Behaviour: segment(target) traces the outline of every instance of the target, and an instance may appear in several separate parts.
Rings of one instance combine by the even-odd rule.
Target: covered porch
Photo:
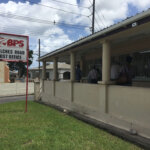
[[[42,80],[42,94],[41,101],[52,104],[81,114],[105,123],[144,137],[150,138],[150,90],[150,84],[149,80],[150,76],[150,70],[149,65],[150,57],[149,53],[150,49],[150,10],[145,12],[101,31],[80,40],[46,55],[41,57],[40,59],[43,63]],[[111,81],[111,64],[113,57],[117,57],[120,63],[124,63],[126,55],[131,55],[133,58],[133,64],[137,67],[135,76],[133,79],[133,86],[122,86],[116,85],[114,81]],[[87,83],[87,76],[91,65],[95,64],[102,73],[102,77],[98,84],[91,84]],[[70,64],[70,80],[58,81],[58,62]],[[53,62],[53,67],[54,73],[53,80],[46,80],[46,62]],[[77,64],[80,64],[82,75],[81,83],[76,82],[75,75],[75,68]],[[142,71],[146,64],[146,69]],[[139,65],[142,69],[140,70]],[[143,72],[146,70],[146,73]]]

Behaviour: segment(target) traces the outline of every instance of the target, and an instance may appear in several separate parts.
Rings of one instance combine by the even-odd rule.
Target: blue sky
[[[92,12],[89,9],[76,6],[69,5],[57,2],[53,0],[28,0],[36,3],[35,4],[22,0],[10,0],[12,1],[4,0],[0,0],[0,32],[14,33],[16,34],[29,35],[30,39],[30,49],[33,49],[35,54],[34,61],[33,65],[31,67],[37,66],[38,64],[36,60],[37,58],[36,54],[38,50],[38,39],[41,38],[41,48],[42,54],[49,52],[61,47],[90,34],[91,18],[79,15],[74,15],[70,13],[66,13],[62,11],[56,10],[56,9],[62,9],[66,11],[82,14],[87,16]],[[110,0],[112,1],[106,0],[96,0],[96,14],[95,29],[96,31],[100,30],[126,18],[126,17],[133,16],[137,13],[146,10],[150,7],[150,0]],[[43,20],[54,22],[68,24],[66,25],[58,25],[51,23],[40,23],[36,22],[26,21],[4,17],[3,18],[4,13],[15,15],[25,16],[38,19]],[[80,0],[57,0],[60,1],[65,2],[77,5],[86,7],[92,5],[88,0],[82,0],[80,4]],[[76,26],[81,28],[80,30],[72,28],[69,24],[72,24]],[[40,4],[56,8],[54,9],[42,6],[36,4]],[[80,26],[87,26],[86,28]]]

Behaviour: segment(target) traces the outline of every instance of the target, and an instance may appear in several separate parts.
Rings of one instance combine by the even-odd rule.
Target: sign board
[[[0,33],[0,60],[5,61],[9,61],[18,62],[20,61],[25,62],[27,61],[28,45],[28,36],[15,35],[11,34]]]
[[[2,33],[0,33],[0,61],[5,61],[18,62],[22,61],[20,62],[27,62],[27,70],[26,87],[26,97],[25,112],[27,112],[27,107],[28,91],[28,61],[29,45],[29,40],[28,36],[17,35]]]

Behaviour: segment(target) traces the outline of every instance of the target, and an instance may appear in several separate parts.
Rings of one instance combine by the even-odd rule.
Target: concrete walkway
[[[23,96],[10,96],[4,97],[0,97],[0,104],[5,103],[12,102],[21,101],[25,101],[26,97],[25,95]],[[29,101],[33,101],[34,99],[34,95],[28,95],[28,99]]]

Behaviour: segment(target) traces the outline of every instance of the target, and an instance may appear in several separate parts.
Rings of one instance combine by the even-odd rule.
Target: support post
[[[70,55],[70,57],[71,61],[70,59],[71,65],[71,78],[70,79],[72,82],[75,81],[75,55],[72,51]]]
[[[55,57],[53,60],[53,69],[54,73],[53,71],[54,75],[53,73],[54,77],[53,75],[53,80],[56,81],[58,80],[58,58]]]
[[[74,52],[71,52],[70,55],[71,69],[71,75],[70,79],[71,83],[71,100],[73,103],[73,90],[74,92],[73,87],[73,83],[75,80],[75,56]]]
[[[108,41],[104,41],[103,45],[102,56],[102,80],[103,84],[108,84],[110,81],[110,71],[111,57],[111,52],[110,43]]]
[[[27,71],[26,84],[26,103],[25,112],[27,112],[27,107],[28,93],[28,69],[29,59],[28,61],[29,55],[29,48],[27,51]]]
[[[40,59],[39,61],[39,82],[40,80]],[[40,58],[40,38],[39,40],[39,60]]]
[[[46,61],[43,61],[42,76],[42,90],[44,93],[44,81],[46,78]]]
[[[42,76],[42,80],[45,80],[46,78],[46,61],[43,61]]]
[[[111,50],[110,43],[108,41],[104,41],[102,45],[102,76],[103,92],[103,98],[101,100],[101,104],[102,102],[103,109],[102,109],[104,113],[108,113],[109,109],[108,111],[108,86],[110,83],[110,73],[111,57]]]
[[[53,60],[53,96],[55,96],[55,88],[56,84],[55,83],[58,79],[58,58],[56,56]]]

